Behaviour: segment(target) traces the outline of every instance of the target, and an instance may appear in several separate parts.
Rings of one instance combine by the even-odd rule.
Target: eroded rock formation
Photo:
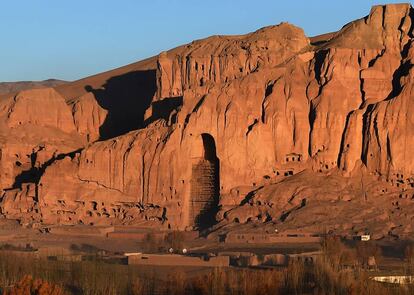
[[[25,91],[1,100],[1,163],[2,212],[5,217],[19,219],[22,223],[69,224],[136,224],[174,228],[203,227],[217,223],[229,228],[234,224],[263,223],[263,229],[270,225],[319,231],[322,227],[347,232],[372,231],[376,236],[410,234],[413,230],[409,225],[414,217],[414,162],[411,158],[414,142],[413,90],[414,80],[413,9],[408,3],[373,7],[368,16],[350,23],[335,33],[308,39],[301,29],[286,23],[261,29],[243,36],[214,36],[162,53],[158,56],[133,65],[51,89]],[[343,210],[344,215],[338,215],[335,210]],[[340,224],[341,217],[349,223]]]

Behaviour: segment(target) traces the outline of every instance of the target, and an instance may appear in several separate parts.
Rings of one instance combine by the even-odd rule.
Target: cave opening
[[[215,224],[216,220],[215,216],[217,215],[220,189],[220,178],[219,174],[220,166],[219,158],[217,156],[215,140],[209,133],[202,133],[197,140],[197,142],[199,153],[193,160],[192,167],[191,190],[190,209],[190,223],[196,228],[200,230],[206,229]]]

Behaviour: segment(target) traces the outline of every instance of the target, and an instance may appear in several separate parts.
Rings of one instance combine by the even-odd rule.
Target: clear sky
[[[0,0],[0,81],[39,80],[50,78],[73,80],[131,63],[188,42],[215,34],[241,34],[256,30],[261,27],[287,21],[303,28],[308,36],[316,35],[337,30],[350,21],[367,15],[372,5],[385,3],[373,0]],[[386,3],[402,2],[390,0]]]

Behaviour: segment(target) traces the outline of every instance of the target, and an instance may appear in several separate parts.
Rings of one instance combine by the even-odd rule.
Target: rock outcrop
[[[243,36],[216,36],[193,42],[132,66],[64,85],[56,89],[65,99],[53,90],[30,90],[0,101],[5,133],[24,130],[25,136],[17,136],[15,141],[3,137],[2,164],[1,184],[4,191],[1,206],[3,215],[29,223],[140,224],[164,226],[170,228],[209,227],[218,222],[223,228],[255,222],[289,228],[299,227],[317,231],[322,227],[345,232],[371,231],[379,236],[410,234],[414,205],[414,163],[411,159],[414,142],[413,90],[414,64],[413,8],[408,3],[373,7],[369,16],[350,23],[335,33],[313,38],[306,37],[301,29],[287,23],[265,28]],[[34,152],[32,162],[16,160]],[[37,130],[39,140],[31,140],[30,130]],[[47,130],[54,130],[53,136],[41,137]],[[334,210],[343,210],[344,216],[337,215]]]
[[[267,27],[243,36],[215,36],[199,41],[195,41],[181,49],[161,53],[158,58],[157,79],[157,98],[173,97],[182,96],[186,89],[203,89],[207,90],[210,85],[225,83],[235,79],[243,77],[255,71],[264,66],[276,66],[284,62],[309,45],[309,41],[302,30],[287,23],[283,23],[277,26]]]
[[[63,98],[52,88],[25,90],[0,101],[0,127],[2,131],[0,135],[0,183],[2,189],[7,189],[20,187],[22,182],[34,183],[39,179],[43,171],[51,160],[61,154],[69,153],[82,148],[86,144],[77,133],[75,127],[71,110]]]
[[[99,140],[100,136],[100,129],[102,125],[103,125],[108,114],[108,111],[101,107],[96,100],[94,95],[91,93],[86,93],[71,103],[72,105],[73,120],[76,127],[77,132],[82,135],[86,138],[88,142],[93,141]]]

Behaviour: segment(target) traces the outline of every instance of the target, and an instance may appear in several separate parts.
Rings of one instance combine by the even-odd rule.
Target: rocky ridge
[[[67,82],[65,81],[54,79],[47,79],[49,80],[39,81],[30,81],[8,82],[0,82],[0,95],[4,95],[10,93],[17,93],[17,92],[29,89],[40,88],[55,87],[63,84]]]
[[[130,224],[171,228],[203,228],[215,224],[209,230],[226,231],[260,225],[261,230],[273,227],[320,232],[327,229],[344,233],[370,232],[377,237],[411,235],[414,212],[414,163],[411,159],[414,144],[413,88],[413,8],[408,4],[374,6],[369,15],[346,25],[338,32],[309,39],[301,29],[286,23],[261,29],[243,36],[215,36],[173,49],[153,58],[122,68],[51,89],[31,90],[0,99],[1,155],[0,183],[3,190],[1,209],[3,216],[19,220],[24,224]]]

